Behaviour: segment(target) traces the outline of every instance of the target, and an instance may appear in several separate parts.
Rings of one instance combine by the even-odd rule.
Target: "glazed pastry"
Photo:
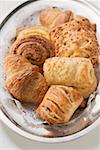
[[[17,39],[13,44],[10,49],[10,53],[13,54],[21,55],[22,56],[28,59],[31,63],[35,65],[42,66],[42,65],[47,58],[50,57],[54,56],[54,51],[52,47],[52,44],[45,38],[39,35],[32,35],[28,37],[24,37],[21,39]]]
[[[92,65],[89,59],[85,58],[76,57],[72,58],[64,57],[54,57],[46,60],[43,67],[44,73],[45,78],[49,86],[50,85],[62,85],[71,86],[77,89],[81,93],[84,98],[86,98],[95,90],[97,83],[97,82],[96,78],[94,74],[94,70]]]
[[[30,26],[26,26],[22,28],[17,29],[17,34],[16,32],[17,38],[17,39],[21,39],[26,38],[32,35],[39,35],[49,40],[50,40],[49,31],[47,28],[39,25],[28,25]]]
[[[83,97],[81,95],[78,91],[71,87],[56,85],[54,87],[54,85],[50,87],[45,96],[42,102],[39,106],[36,111],[39,116],[44,120],[48,121],[50,123],[55,124],[68,122],[71,118],[76,109],[77,109],[82,102],[83,101]]]
[[[22,102],[30,102],[35,104],[33,105],[37,107],[41,102],[47,90],[47,84],[44,78],[40,72],[39,74],[39,67],[35,65],[33,65],[25,58],[21,56],[15,55],[8,55],[5,59],[5,63],[6,81],[6,86],[9,92],[17,99]]]
[[[70,11],[64,11],[58,8],[48,8],[50,9],[43,10],[40,14],[40,20],[41,24],[47,27],[52,28],[53,28],[61,24],[65,23],[69,21],[73,18],[73,13]]]
[[[99,48],[96,36],[96,33],[94,32],[95,28],[95,25],[92,25],[87,18],[82,17],[78,16],[76,18],[71,21],[70,21],[67,23],[59,26],[53,29],[50,33],[51,38],[52,42],[53,43],[55,48],[55,52],[56,56],[74,57],[80,57],[89,58],[94,66],[95,68],[98,64],[98,58]]]

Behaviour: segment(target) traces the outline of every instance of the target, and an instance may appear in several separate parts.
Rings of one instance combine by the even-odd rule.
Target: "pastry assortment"
[[[21,102],[33,103],[34,105],[36,114],[42,119],[52,124],[56,124],[68,122],[71,118],[77,109],[82,106],[86,103],[86,99],[94,92],[97,86],[97,80],[95,75],[94,68],[98,66],[98,58],[99,48],[96,36],[96,25],[91,23],[87,18],[81,16],[75,15],[72,11],[68,10],[64,10],[57,8],[50,8],[45,10],[41,11],[40,16],[40,21],[41,25],[30,25],[17,29],[16,34],[16,39],[11,46],[8,54],[5,59],[6,86],[6,87],[11,95],[15,98]]]

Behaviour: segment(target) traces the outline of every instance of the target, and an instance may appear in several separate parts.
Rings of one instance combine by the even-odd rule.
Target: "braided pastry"
[[[83,98],[78,91],[71,87],[56,85],[55,86],[51,86],[47,92],[42,102],[39,106],[36,111],[39,116],[44,120],[46,120],[51,123],[54,124],[68,122],[72,116],[75,111],[79,106],[82,103],[83,99]]]

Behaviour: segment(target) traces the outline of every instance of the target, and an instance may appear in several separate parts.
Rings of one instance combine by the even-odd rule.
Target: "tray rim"
[[[8,118],[4,113],[1,108],[0,111],[0,119],[2,123],[3,123],[10,129],[16,133],[24,137],[24,138],[28,138],[27,139],[39,142],[46,143],[59,143],[72,141],[81,137],[87,134],[95,128],[100,125],[100,118],[98,118],[95,122],[84,129],[74,134],[67,136],[54,138],[50,138],[38,136],[27,132],[28,131],[23,131],[25,130],[21,129],[11,122]]]
[[[2,122],[9,128],[13,131],[14,131],[20,135],[27,138],[28,139],[40,142],[49,143],[59,143],[71,141],[76,139],[88,133],[95,128],[100,124],[100,118],[99,118],[93,123],[84,129],[74,134],[68,136],[60,137],[53,138],[41,137],[30,133],[18,127],[7,117],[6,113],[3,112],[2,108],[0,108],[0,121]],[[11,11],[3,20],[0,24],[0,30],[2,29],[5,24],[9,19],[14,14],[19,10],[25,6],[29,4],[37,1],[42,1],[40,0],[28,0],[24,2]],[[98,9],[96,9],[96,7],[92,4],[86,1],[82,2],[84,1],[79,0],[75,1],[77,0],[71,0],[74,1],[79,2],[85,5],[85,6],[89,6],[90,8],[91,9],[96,13],[99,18],[100,16],[100,14]]]

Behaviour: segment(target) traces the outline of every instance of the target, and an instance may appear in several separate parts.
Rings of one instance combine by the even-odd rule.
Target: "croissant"
[[[95,28],[95,25],[92,25],[87,18],[81,17],[82,16],[77,16],[76,18],[71,21],[70,21],[51,30],[50,34],[53,45],[54,43],[55,51],[55,55],[57,56],[74,57],[80,57],[89,58],[91,61],[94,67],[96,67],[98,64],[98,58],[99,48],[96,36],[96,32],[94,32]]]
[[[81,95],[78,91],[71,87],[56,85],[54,87],[54,85],[50,87],[45,96],[42,102],[37,109],[36,112],[42,119],[47,121],[53,124],[55,124],[67,122],[71,119],[72,116],[75,111],[79,106],[82,102],[83,101],[83,97]]]
[[[39,74],[39,67],[35,65],[33,65],[25,58],[24,57],[13,54],[9,54],[11,55],[6,56],[5,60],[5,64],[6,80],[6,86],[9,92],[17,99],[22,102],[30,102],[35,104],[33,105],[37,107],[41,102],[46,92],[48,87],[46,82],[44,78],[40,72]]]
[[[48,58],[45,62],[43,68],[44,72],[44,76],[49,86],[50,85],[62,85],[71,86],[77,89],[81,93],[84,98],[86,98],[95,90],[97,83],[96,77],[95,76],[93,67],[90,60],[86,58],[77,57],[73,58],[65,57],[55,57],[51,58]]]
[[[58,8],[48,8],[50,9],[43,10],[40,14],[40,20],[41,24],[50,28],[53,28],[59,25],[69,21],[73,18],[73,13],[70,11],[64,11]]]

